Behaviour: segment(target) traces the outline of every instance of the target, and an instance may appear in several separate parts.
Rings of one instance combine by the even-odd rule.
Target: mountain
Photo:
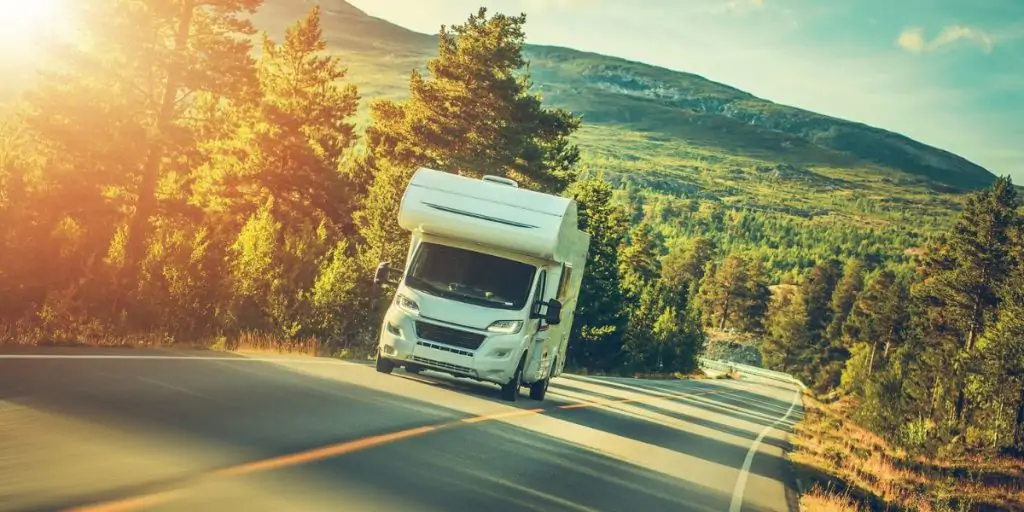
[[[737,89],[696,75],[612,57],[560,47],[529,45],[525,51],[536,87],[548,104],[568,109],[582,116],[586,125],[580,146],[613,159],[654,157],[622,151],[604,145],[614,139],[608,131],[627,131],[653,145],[668,144],[682,154],[698,157],[725,157],[739,166],[762,172],[796,175],[814,180],[814,174],[827,178],[831,169],[857,170],[866,178],[885,179],[901,184],[921,184],[940,191],[959,191],[987,186],[996,178],[991,172],[958,156],[886,130],[771,102]],[[364,98],[403,97],[410,70],[421,67],[436,51],[436,36],[417,33],[372,16],[341,0],[322,0],[324,32],[332,51],[342,54]],[[309,10],[313,2],[306,0],[267,0],[256,19],[257,26],[277,36],[286,26]],[[610,172],[631,170],[633,166],[604,161]]]

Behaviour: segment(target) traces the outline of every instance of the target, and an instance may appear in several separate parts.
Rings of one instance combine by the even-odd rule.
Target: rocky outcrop
[[[958,156],[921,143],[899,134],[857,123],[773,103],[725,86],[717,88],[715,83],[693,75],[678,73],[673,81],[662,80],[643,74],[644,70],[662,71],[633,62],[631,66],[594,66],[582,69],[577,79],[592,89],[656,102],[665,106],[705,114],[720,115],[753,126],[795,136],[815,145],[849,154],[859,159],[924,177],[955,188],[969,189],[988,186],[996,178],[989,171]]]

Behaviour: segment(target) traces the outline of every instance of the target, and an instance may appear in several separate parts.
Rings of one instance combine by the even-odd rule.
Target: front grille
[[[473,355],[473,351],[458,348],[420,340],[417,345],[441,351],[472,357]]]
[[[470,332],[429,323],[418,321],[415,324],[417,336],[421,339],[435,342],[471,350],[476,350],[482,344],[485,339],[485,335]]]
[[[414,355],[412,358],[415,362],[441,369],[452,371],[471,376],[475,374],[475,372],[471,368],[435,360]]]

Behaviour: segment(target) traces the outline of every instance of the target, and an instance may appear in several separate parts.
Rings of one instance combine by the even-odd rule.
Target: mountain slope
[[[590,126],[624,127],[642,133],[685,141],[688,146],[726,155],[748,157],[762,162],[814,168],[819,166],[863,169],[868,175],[893,177],[893,171],[908,183],[926,181],[942,190],[971,189],[989,185],[996,176],[963,158],[888,131],[763,100],[745,92],[695,75],[612,57],[565,48],[530,45],[526,51],[536,86],[549,104],[575,111]],[[324,12],[324,31],[332,50],[345,54],[353,79],[360,86],[364,97],[402,97],[409,71],[422,66],[435,52],[436,36],[420,34],[370,16],[342,0],[321,1]],[[267,0],[257,19],[257,25],[275,35],[313,4],[308,0]]]

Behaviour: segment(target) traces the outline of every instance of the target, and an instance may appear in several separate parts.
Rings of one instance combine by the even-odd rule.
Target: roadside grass
[[[0,346],[70,347],[140,349],[167,348],[194,350],[206,350],[244,354],[267,354],[314,357],[331,357],[348,360],[366,360],[370,358],[371,347],[355,346],[339,348],[328,346],[314,338],[288,340],[269,333],[247,332],[231,336],[217,336],[184,340],[165,333],[153,332],[121,334],[98,323],[76,323],[74,329],[56,329],[18,324],[0,323]]]
[[[845,495],[827,491],[819,487],[814,487],[808,492],[800,497],[799,504],[800,510],[804,511],[825,512],[861,512],[865,509]]]
[[[870,510],[939,512],[1024,510],[1024,460],[978,454],[944,458],[933,458],[912,454],[887,442],[849,419],[849,411],[857,405],[848,399],[825,405],[811,396],[805,396],[805,417],[795,430],[792,452],[787,455],[793,463],[799,480],[805,484],[806,490],[800,500],[802,511],[845,511]]]
[[[701,369],[699,369],[691,373],[676,372],[630,372],[626,371],[612,372],[599,371],[583,368],[568,367],[564,370],[575,375],[594,377],[628,377],[646,380],[704,380],[717,379],[738,378],[738,374],[732,375],[710,376]]]

